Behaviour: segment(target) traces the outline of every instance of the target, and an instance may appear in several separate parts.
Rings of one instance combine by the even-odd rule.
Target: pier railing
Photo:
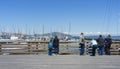
[[[9,55],[14,54],[47,54],[48,48],[48,41],[20,41],[16,42],[12,41],[0,41],[0,54],[11,54]],[[60,51],[60,54],[78,54],[80,53],[79,49],[80,50],[79,46],[79,42],[77,41],[60,41],[60,47],[59,45],[60,49],[59,47]],[[120,41],[113,41],[111,48],[111,54],[118,55],[120,55]],[[88,53],[89,45],[90,44],[88,44],[90,40],[86,40],[86,42],[85,46],[86,44],[85,48],[86,46],[85,50],[85,54],[90,54]]]

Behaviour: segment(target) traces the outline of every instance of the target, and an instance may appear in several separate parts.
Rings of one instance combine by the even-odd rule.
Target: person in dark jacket
[[[53,41],[53,45],[54,51],[55,54],[59,54],[59,40],[57,36],[56,35]]]
[[[106,55],[110,55],[110,49],[112,41],[111,36],[109,34],[105,39],[105,53]]]
[[[99,55],[103,55],[104,51],[104,42],[105,42],[102,36],[103,35],[99,35],[99,38],[97,39],[98,45],[98,49],[99,47],[98,51]]]

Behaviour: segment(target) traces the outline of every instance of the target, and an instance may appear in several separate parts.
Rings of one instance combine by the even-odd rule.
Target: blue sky
[[[71,28],[70,32],[72,33],[89,32],[109,32],[113,34],[119,34],[120,32],[120,5],[120,0],[0,0],[0,31],[4,31],[17,32],[18,30],[18,29],[22,32],[29,32],[33,33],[34,30],[37,33],[42,33],[43,26],[44,24],[44,32],[52,32],[56,31],[61,32],[68,32],[69,30],[69,24],[71,24]]]

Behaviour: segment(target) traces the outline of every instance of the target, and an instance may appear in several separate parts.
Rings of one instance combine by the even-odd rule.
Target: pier
[[[86,55],[87,56],[71,55],[56,55],[52,56],[44,55],[0,55],[0,69],[120,69],[120,56],[116,55],[118,56],[113,55],[111,56],[96,56],[94,57]]]
[[[48,42],[50,41],[36,41],[38,40],[34,41],[23,41],[17,40],[19,41],[13,41],[9,40],[7,41],[0,41],[0,52],[1,56],[3,54],[15,55],[14,54],[18,55],[17,54],[19,55],[22,54],[47,54],[48,46]],[[76,41],[60,41],[60,47],[59,45],[60,49],[60,55],[65,54],[74,54],[79,55],[79,45],[78,43],[80,42]],[[113,41],[111,48],[111,54],[116,55],[120,55],[120,41]],[[85,47],[86,51],[85,49],[85,54],[88,55],[88,52],[89,44],[88,44],[90,40],[86,40],[85,42],[87,43],[85,43],[86,47],[85,45],[86,49]]]

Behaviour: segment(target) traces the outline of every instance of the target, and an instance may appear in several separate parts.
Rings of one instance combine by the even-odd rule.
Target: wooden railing
[[[43,42],[38,41],[28,41],[24,44],[19,43],[17,44],[13,44],[12,42],[6,43],[8,42],[2,42],[4,43],[0,42],[0,54],[39,54],[40,53],[47,54],[48,47],[47,49],[47,47],[48,41],[44,41],[46,42],[42,41]],[[60,54],[64,53],[75,54],[79,54],[79,46],[78,41],[74,42],[76,41],[61,41],[60,44],[59,48],[60,50]],[[113,41],[111,48],[111,54],[113,54],[120,55],[120,41]],[[88,53],[89,43],[88,45],[89,41],[90,40],[86,40],[86,42],[85,46],[86,44],[85,48],[86,46],[85,50],[85,54],[90,54]]]

